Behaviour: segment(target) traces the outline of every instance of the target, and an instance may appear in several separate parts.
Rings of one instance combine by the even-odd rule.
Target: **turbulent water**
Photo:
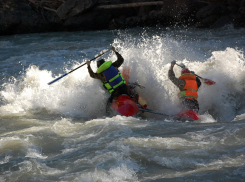
[[[231,27],[226,27],[222,29],[210,30],[159,28],[151,28],[111,31],[51,33],[4,36],[0,37],[0,151],[0,181],[6,182],[19,181],[42,181],[51,182],[58,181],[107,182],[138,181],[142,182],[181,181],[207,181],[211,182],[224,181],[245,181],[245,60],[244,56],[245,44],[245,38],[244,29],[235,29]],[[183,63],[191,70],[201,77],[211,79],[217,83],[211,86],[203,83],[199,91],[200,119],[194,122],[174,120],[173,118],[149,113],[144,113],[134,117],[126,117],[118,115],[105,116],[106,102],[109,95],[103,88],[101,83],[97,80],[90,78],[86,65],[71,73],[51,85],[47,83],[72,70],[111,47],[115,47],[125,60],[121,70],[125,67],[130,67],[130,82],[138,82],[146,88],[137,90],[150,109],[173,116],[180,111],[180,105],[177,96],[178,90],[167,76],[171,61],[175,60],[179,63]],[[111,51],[100,58],[115,61],[117,56]],[[176,65],[174,69],[176,76],[180,76],[180,68]],[[92,69],[96,71],[96,62],[91,62]]]

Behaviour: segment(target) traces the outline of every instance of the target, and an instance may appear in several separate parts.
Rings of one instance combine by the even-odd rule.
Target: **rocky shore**
[[[230,24],[238,28],[245,27],[245,0],[160,0],[104,0],[0,0],[0,35],[8,35],[28,33],[36,33],[58,31],[102,30],[107,29],[111,30],[116,29],[122,29],[135,27],[168,26],[180,26],[202,28],[218,28]]]

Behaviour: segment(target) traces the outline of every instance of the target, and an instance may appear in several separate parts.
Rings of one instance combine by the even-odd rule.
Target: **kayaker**
[[[188,68],[187,69],[183,63],[182,65],[181,76],[178,78],[175,77],[175,72],[174,74],[173,68],[176,63],[176,61],[172,61],[171,64],[168,74],[169,79],[180,89],[179,97],[182,105],[184,108],[185,109],[194,110],[192,111],[198,112],[199,110],[199,104],[197,99],[198,97],[198,90],[201,85],[201,82],[199,78],[195,76],[194,72],[191,72]]]
[[[119,95],[125,94],[131,97],[132,97],[128,87],[125,83],[127,83],[126,82],[118,69],[123,63],[124,61],[123,57],[116,51],[115,47],[112,47],[112,51],[114,51],[118,59],[114,62],[110,61],[105,61],[104,59],[100,59],[97,63],[97,68],[98,68],[96,73],[93,72],[90,65],[91,62],[89,61],[86,62],[88,67],[88,71],[91,77],[95,79],[100,79],[102,82],[104,87],[111,95],[109,99],[108,100],[111,104],[114,98],[115,101],[117,99]]]

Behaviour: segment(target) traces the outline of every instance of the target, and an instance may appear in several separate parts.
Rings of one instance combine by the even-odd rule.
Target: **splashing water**
[[[245,146],[244,133],[245,106],[243,101],[245,72],[244,61],[245,38],[243,29],[237,30],[229,26],[222,29],[209,31],[192,29],[150,28],[113,31],[51,33],[9,36],[0,38],[1,67],[0,78],[0,181],[100,181],[104,182],[113,181],[203,181],[243,181],[245,176],[244,169],[244,156]],[[105,106],[109,95],[103,88],[99,80],[92,79],[88,73],[86,65],[61,79],[51,85],[47,83],[79,66],[100,53],[108,49],[113,45],[124,58],[124,63],[120,70],[124,67],[130,67],[130,82],[139,82],[145,89],[138,89],[140,96],[146,101],[149,108],[159,112],[174,115],[180,111],[180,104],[177,96],[178,90],[168,78],[168,71],[172,60],[183,63],[191,70],[201,77],[211,79],[217,83],[211,86],[202,83],[199,91],[200,119],[195,122],[182,122],[150,113],[145,113],[137,117],[125,117],[118,115],[109,117],[105,117]],[[116,61],[116,56],[112,51],[102,56],[107,60]],[[174,70],[176,76],[180,76],[180,68],[175,65]],[[96,70],[96,63],[92,62],[92,70]]]
[[[200,113],[203,114],[207,112],[211,114],[214,118],[223,121],[231,121],[238,114],[244,112],[244,105],[240,102],[243,97],[244,83],[244,62],[243,47],[240,49],[228,47],[220,51],[213,50],[211,55],[206,59],[206,55],[196,47],[195,42],[200,42],[202,39],[193,41],[191,36],[189,41],[181,39],[177,39],[173,38],[173,33],[165,32],[154,35],[147,34],[145,30],[140,36],[128,35],[121,32],[120,36],[114,39],[112,45],[116,47],[125,60],[123,66],[130,66],[131,71],[130,82],[138,82],[147,88],[139,91],[140,95],[146,100],[149,108],[172,115],[179,111],[179,102],[177,96],[178,90],[169,80],[167,75],[171,60],[176,60],[185,64],[188,68],[204,78],[208,78],[217,82],[211,87],[203,83],[199,92]],[[87,117],[91,118],[104,116],[105,105],[106,101],[109,96],[102,87],[98,80],[94,80],[89,77],[86,66],[83,67],[50,86],[46,84],[55,78],[52,72],[44,68],[46,67],[50,69],[49,59],[44,57],[44,63],[40,64],[38,61],[26,68],[20,76],[13,77],[11,82],[4,83],[2,86],[1,95],[3,101],[0,112],[3,116],[9,113],[38,112],[45,110],[52,113],[61,113],[65,115]],[[75,68],[87,60],[89,56],[81,59],[74,55],[78,50],[74,48],[69,55],[67,52],[65,57],[72,57],[73,54],[75,58],[65,62],[64,67],[59,68],[59,73],[56,77]],[[60,56],[58,50],[52,50],[48,57],[52,56],[52,62],[57,62]],[[97,48],[93,48],[89,45],[87,50],[81,50],[86,55],[91,55],[91,52],[99,53]],[[24,62],[20,59],[25,58],[25,62],[29,62],[33,58],[28,58],[30,54],[25,56],[20,56],[16,61]],[[116,57],[112,52],[106,55],[106,59],[115,61]],[[48,55],[45,44],[41,49],[43,55]],[[178,77],[180,70],[177,66],[173,69]],[[54,40],[54,45],[60,41],[59,37]],[[96,71],[96,66],[92,62],[92,68]],[[69,40],[70,45],[73,40]],[[55,68],[52,65],[51,70]],[[80,42],[77,47],[82,44]],[[208,49],[212,49],[211,45]]]

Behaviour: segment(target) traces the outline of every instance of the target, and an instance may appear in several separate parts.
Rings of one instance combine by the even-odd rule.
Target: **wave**
[[[149,108],[161,112],[171,115],[175,114],[180,111],[179,101],[177,97],[178,90],[168,78],[168,71],[171,60],[177,60],[178,63],[182,62],[191,70],[201,77],[211,79],[217,83],[214,85],[210,86],[203,83],[199,91],[199,96],[200,114],[210,114],[216,121],[230,121],[238,115],[245,113],[245,105],[242,100],[244,97],[244,86],[245,78],[244,55],[243,51],[237,48],[227,47],[223,50],[216,50],[213,48],[209,57],[203,52],[207,52],[197,48],[197,44],[202,44],[201,40],[196,42],[177,39],[167,33],[159,35],[151,35],[144,33],[136,36],[121,33],[112,43],[124,58],[124,63],[120,70],[124,67],[131,67],[130,82],[138,82],[146,88],[137,90],[146,101]],[[24,115],[32,113],[37,113],[45,111],[48,114],[60,114],[74,117],[78,116],[86,118],[96,118],[105,116],[105,107],[109,94],[104,90],[100,81],[90,78],[86,66],[83,67],[49,86],[47,83],[85,62],[87,58],[77,58],[64,64],[60,69],[57,74],[56,70],[44,65],[40,67],[36,65],[29,65],[22,74],[14,77],[9,81],[2,84],[2,88],[0,93],[1,99],[0,116],[19,115]],[[116,57],[112,52],[104,56],[105,59],[115,61]],[[180,76],[180,69],[176,65],[174,69],[176,76]],[[88,48],[83,55],[91,55],[91,50],[94,52],[93,48]],[[52,62],[58,63],[54,56],[60,57],[56,52],[53,56]],[[96,71],[96,63],[91,63],[92,69]],[[146,115],[146,117],[154,117],[151,115]],[[212,41],[205,41],[210,44]]]

